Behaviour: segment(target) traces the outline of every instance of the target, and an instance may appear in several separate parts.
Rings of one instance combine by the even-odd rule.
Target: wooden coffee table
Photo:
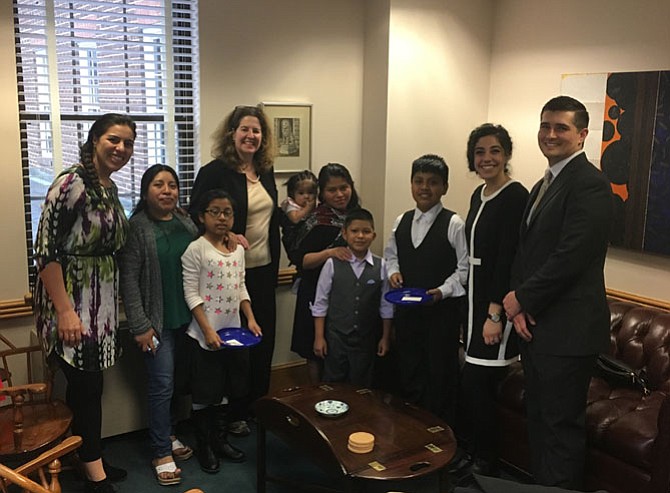
[[[258,423],[257,492],[265,493],[267,481],[283,483],[299,488],[326,491],[339,491],[328,487],[303,484],[296,480],[268,475],[266,468],[266,431],[271,431],[291,447],[304,453],[329,474],[345,479],[346,491],[355,491],[361,479],[394,480],[414,478],[439,471],[449,464],[456,451],[456,439],[446,423],[425,410],[412,406],[389,394],[339,383],[290,388],[259,399],[254,405]],[[375,445],[372,452],[365,454],[351,453],[347,447],[349,434],[362,431],[375,435]],[[338,418],[327,418],[317,413],[314,407],[317,402],[331,399],[348,403],[349,411]],[[443,474],[437,474],[441,481]]]

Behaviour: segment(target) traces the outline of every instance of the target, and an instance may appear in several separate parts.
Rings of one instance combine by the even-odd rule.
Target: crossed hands
[[[503,306],[508,320],[512,321],[517,333],[524,341],[529,342],[532,340],[532,334],[530,330],[530,326],[535,326],[536,322],[534,318],[523,310],[516,296],[515,291],[510,291],[503,300]]]

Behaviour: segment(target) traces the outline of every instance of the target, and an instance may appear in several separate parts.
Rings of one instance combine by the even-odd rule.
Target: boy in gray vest
[[[394,323],[401,391],[407,400],[432,412],[454,427],[459,366],[458,352],[462,304],[464,300],[469,265],[464,222],[458,215],[442,206],[441,200],[448,190],[448,168],[443,158],[431,153],[418,158],[412,163],[411,190],[416,207],[397,217],[383,255],[387,262],[391,288],[423,288],[432,299],[427,303],[415,305],[400,305],[396,307]]]
[[[384,260],[370,252],[369,247],[376,236],[372,214],[364,209],[356,209],[347,214],[341,234],[352,254],[350,260],[344,261],[330,257],[324,265],[319,277],[315,298],[311,311],[314,318],[315,331],[314,354],[324,360],[323,381],[328,382],[347,382],[366,387],[371,387],[375,355],[383,356],[389,351],[391,323],[393,316],[393,307],[383,296],[389,289],[388,278]],[[379,329],[382,325],[381,338]]]

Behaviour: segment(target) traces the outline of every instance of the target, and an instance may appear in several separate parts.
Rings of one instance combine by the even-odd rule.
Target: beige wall
[[[25,228],[23,220],[23,207],[21,165],[16,84],[16,74],[14,68],[14,44],[11,1],[2,1],[0,5],[0,65],[6,68],[0,71],[0,106],[2,113],[0,120],[0,147],[2,151],[2,164],[0,164],[0,222],[1,226],[0,239],[1,264],[0,271],[0,301],[11,300],[23,298],[28,289],[26,252],[25,254]]]
[[[384,241],[384,210],[387,202],[386,197],[385,177],[387,172],[386,145],[387,137],[389,53],[389,34],[390,0],[371,0],[366,2],[365,23],[363,106],[362,111],[362,150],[361,179],[356,187],[362,198],[362,206],[370,210],[376,220],[376,229],[380,232],[372,246],[375,253],[381,253]]]
[[[349,167],[357,181],[360,176],[363,67],[364,3],[357,0],[284,0],[280,1],[200,0],[201,90],[201,146],[203,163],[209,161],[211,141],[210,135],[225,115],[237,104],[253,104],[263,101],[291,101],[313,103],[312,124],[313,128],[312,157],[313,168],[317,170],[328,161],[341,162]]]
[[[475,182],[466,171],[465,146],[469,130],[486,119],[488,106],[490,56],[493,27],[492,1],[476,0],[465,2],[446,2],[439,0],[393,0],[391,4],[388,97],[387,109],[388,113],[386,152],[384,238],[388,237],[394,220],[401,213],[414,206],[409,189],[411,162],[424,153],[435,153],[444,157],[450,168],[450,188],[443,203],[464,216]]]
[[[3,110],[0,120],[0,146],[3,156],[0,168],[0,301],[4,301],[21,299],[28,290],[27,263],[25,244],[25,228],[23,220],[23,207],[20,146],[19,136],[16,79],[14,67],[14,42],[11,1],[0,2],[0,65],[7,69],[0,71],[0,106]],[[27,344],[29,340],[29,329],[32,325],[32,317],[24,317],[19,319],[0,321],[0,330],[14,329],[12,337],[19,344]]]
[[[647,0],[640,2],[621,0],[565,0],[561,2],[537,2],[529,0],[499,0],[497,4],[491,70],[490,120],[504,124],[511,132],[515,146],[513,168],[516,177],[530,187],[540,177],[546,162],[537,147],[536,136],[540,110],[545,101],[559,93],[562,73],[575,73],[670,69],[670,32],[667,22],[670,17],[670,3],[666,0]],[[611,248],[606,265],[606,282],[609,287],[663,300],[669,300],[670,284],[670,258],[638,254]]]

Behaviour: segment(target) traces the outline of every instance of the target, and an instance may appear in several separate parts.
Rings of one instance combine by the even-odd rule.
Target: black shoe
[[[194,453],[199,463],[201,469],[205,472],[212,474],[218,472],[221,464],[212,447],[215,437],[211,407],[205,409],[192,412],[192,419],[195,427],[196,449]]]
[[[246,461],[246,454],[241,450],[235,447],[228,442],[224,437],[222,441],[220,437],[216,440],[214,450],[216,454],[220,457],[225,458],[232,462],[239,463]]]
[[[198,441],[197,443],[197,447],[194,453],[202,471],[211,474],[217,473],[220,468],[220,461],[209,444]]]
[[[126,470],[112,466],[102,457],[103,468],[107,478],[111,482],[118,482],[126,479],[128,474]],[[80,479],[88,481],[84,464],[76,453],[74,453],[71,458],[72,462],[73,470]]]
[[[237,463],[243,462],[247,459],[244,452],[230,444],[227,438],[229,431],[229,426],[224,406],[217,406],[212,408],[212,413],[214,434],[212,446],[216,455]]]
[[[94,481],[86,480],[85,482],[84,493],[116,493],[116,488],[112,484],[108,477],[100,481]]]
[[[471,455],[461,448],[457,448],[456,452],[451,462],[448,467],[448,471],[450,474],[459,476],[463,474],[470,466],[473,460]]]
[[[497,464],[480,458],[475,458],[470,471],[474,474],[493,477],[499,477],[499,468]]]
[[[111,465],[104,459],[102,459],[103,465],[104,470],[106,474],[108,480],[112,482],[117,482],[122,481],[126,479],[128,474],[126,470],[121,468],[115,467]]]
[[[228,425],[228,433],[234,436],[241,437],[245,437],[251,435],[251,430],[247,422],[243,420],[239,420],[233,422]]]

